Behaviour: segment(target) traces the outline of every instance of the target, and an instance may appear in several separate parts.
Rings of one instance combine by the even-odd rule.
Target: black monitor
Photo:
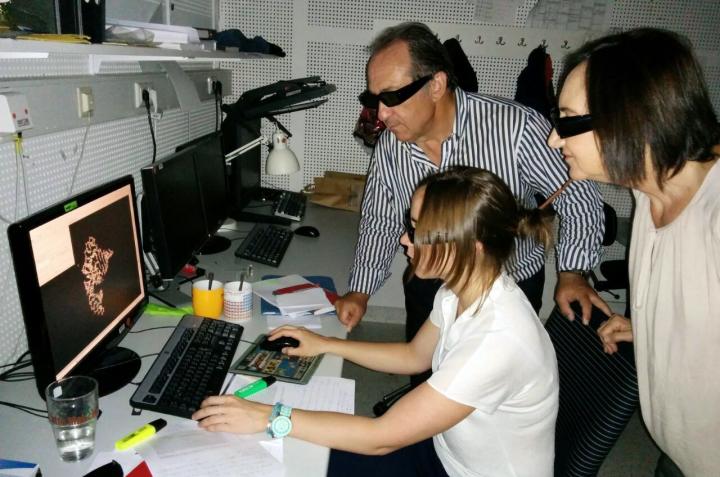
[[[202,208],[207,231],[207,240],[198,252],[202,254],[209,254],[221,252],[230,247],[231,243],[229,239],[215,235],[228,216],[228,201],[225,158],[222,151],[221,136],[217,133],[212,133],[177,147],[176,151],[181,151],[189,147],[194,147],[195,168],[201,196]]]
[[[201,194],[195,171],[195,147],[188,147],[150,166],[140,169],[143,187],[143,225],[144,247],[146,251],[152,252],[157,260],[161,277],[165,280],[172,280],[200,249],[208,235],[204,215]]]
[[[90,375],[98,379],[100,395],[105,395],[129,383],[140,369],[140,360],[135,352],[116,346],[136,321],[147,301],[133,181],[131,176],[127,176],[63,201],[11,225],[7,230],[28,341],[38,390],[44,400],[44,388],[52,381],[74,374]]]
[[[242,211],[253,200],[261,197],[261,169],[262,165],[261,152],[262,147],[255,147],[230,162],[229,183],[230,204],[233,211]],[[222,130],[223,134],[222,141],[224,154],[226,155],[258,137],[260,129],[260,119],[253,120],[229,120],[223,121]]]

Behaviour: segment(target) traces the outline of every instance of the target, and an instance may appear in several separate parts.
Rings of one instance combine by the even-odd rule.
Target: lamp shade
[[[273,134],[272,142],[273,147],[268,156],[266,163],[266,173],[269,175],[279,175],[290,174],[296,172],[300,169],[299,161],[288,145],[288,138],[283,132],[278,131]]]

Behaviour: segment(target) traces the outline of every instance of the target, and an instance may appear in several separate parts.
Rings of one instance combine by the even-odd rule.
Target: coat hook
[[[568,40],[564,40],[562,45],[561,46],[562,49],[568,49],[572,48],[568,45]]]
[[[501,45],[501,46],[506,44],[506,42],[504,41],[502,36],[499,36],[498,40],[496,42],[497,45]]]
[[[517,45],[522,47],[526,47],[527,45],[527,44],[524,37],[521,37],[521,39],[519,43]]]
[[[457,43],[462,43],[462,39],[460,38],[460,34],[457,34],[453,37],[459,42]]]
[[[545,48],[549,45],[548,44],[546,40],[547,39],[542,39],[541,44],[540,42],[540,46],[541,46]]]
[[[484,42],[481,35],[478,35],[476,39],[474,41],[475,44],[484,44]]]

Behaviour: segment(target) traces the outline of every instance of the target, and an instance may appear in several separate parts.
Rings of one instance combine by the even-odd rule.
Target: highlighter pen
[[[234,394],[237,397],[242,398],[246,398],[270,386],[276,382],[276,378],[272,376],[266,376],[235,391]]]
[[[163,419],[157,419],[137,429],[116,442],[115,447],[116,450],[126,450],[146,440],[151,437],[167,425],[167,422]]]

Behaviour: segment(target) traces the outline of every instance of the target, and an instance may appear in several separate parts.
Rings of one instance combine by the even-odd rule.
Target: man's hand
[[[588,325],[590,318],[593,304],[608,316],[612,315],[611,309],[605,302],[581,275],[573,272],[559,272],[555,296],[555,300],[560,309],[561,313],[570,320],[574,320],[574,314],[570,306],[573,301],[579,301],[582,311],[582,320],[583,324]]]
[[[614,314],[598,328],[597,332],[603,343],[604,351],[609,354],[614,354],[618,349],[617,342],[633,342],[631,321],[628,319],[618,314]]]
[[[366,312],[368,303],[370,296],[367,294],[359,292],[348,292],[336,301],[335,304],[338,318],[340,321],[346,328],[349,333],[363,317]]]

